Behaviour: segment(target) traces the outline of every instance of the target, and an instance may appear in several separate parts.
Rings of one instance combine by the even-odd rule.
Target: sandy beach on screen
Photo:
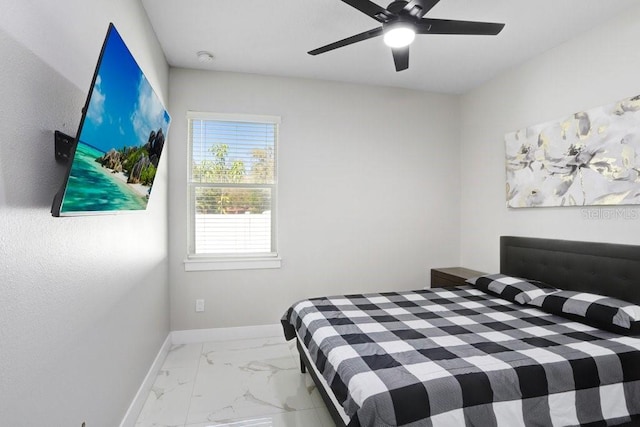
[[[128,187],[134,191],[140,196],[146,198],[148,194],[149,187],[141,184],[133,184],[127,183],[127,176],[122,172],[114,172],[110,169],[102,167],[102,169],[107,173],[117,179],[123,183]]]

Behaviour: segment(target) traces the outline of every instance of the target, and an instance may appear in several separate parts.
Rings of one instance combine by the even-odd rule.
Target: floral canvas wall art
[[[631,205],[640,204],[640,95],[605,106],[574,114],[562,119],[533,126],[505,135],[506,155],[506,190],[507,206],[514,208],[524,207],[610,205]]]

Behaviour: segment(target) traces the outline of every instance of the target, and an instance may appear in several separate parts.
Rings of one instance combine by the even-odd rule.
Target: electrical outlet
[[[205,300],[203,299],[196,299],[195,307],[195,311],[198,312],[204,312],[205,310]]]

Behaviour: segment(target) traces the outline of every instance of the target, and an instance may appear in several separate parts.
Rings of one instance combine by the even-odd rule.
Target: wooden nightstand
[[[438,287],[459,286],[465,284],[465,280],[471,278],[486,274],[485,273],[461,267],[452,267],[450,268],[435,268],[431,269],[431,287],[434,288]]]

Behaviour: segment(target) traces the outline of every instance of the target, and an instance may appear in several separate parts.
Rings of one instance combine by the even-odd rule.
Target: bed
[[[580,312],[558,313],[553,311],[564,292],[572,302],[559,307],[573,307],[574,299],[595,293],[640,305],[640,247],[624,245],[504,236],[500,238],[500,273],[466,286],[361,295],[348,295],[314,298],[294,303],[282,317],[285,338],[297,340],[302,372],[309,370],[337,426],[477,426],[640,425],[640,336],[637,323],[620,324],[620,314],[633,313],[634,306],[617,307],[613,315],[606,311],[604,319],[617,321],[610,329],[601,325],[603,310],[592,308],[609,299],[588,299],[588,313],[596,313],[596,320],[581,317]],[[514,299],[507,291],[520,285],[502,285],[515,277],[526,278],[525,283],[551,288],[516,293],[525,303]]]

